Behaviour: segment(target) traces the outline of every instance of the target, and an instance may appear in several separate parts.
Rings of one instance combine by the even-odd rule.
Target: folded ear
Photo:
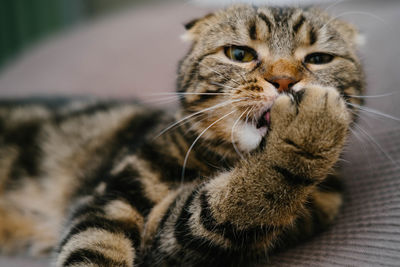
[[[186,41],[194,41],[199,35],[204,27],[208,25],[208,24],[212,19],[215,16],[214,13],[210,13],[200,18],[194,19],[184,24],[185,30],[186,28],[186,33],[182,35],[182,39]]]

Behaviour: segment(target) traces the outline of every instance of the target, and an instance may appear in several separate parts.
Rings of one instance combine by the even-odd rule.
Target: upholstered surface
[[[51,39],[29,51],[0,73],[0,96],[30,96],[39,94],[64,95],[92,95],[104,97],[132,98],[138,96],[149,102],[155,101],[157,97],[148,95],[157,92],[173,91],[174,85],[176,63],[187,49],[187,45],[182,44],[178,37],[183,31],[181,24],[193,17],[207,13],[208,9],[175,3],[124,11],[119,14],[93,23]],[[311,240],[272,258],[272,266],[400,266],[400,122],[391,118],[362,111],[359,123],[349,141],[341,163],[343,176],[346,186],[346,196],[344,206],[334,226]],[[361,52],[368,79],[368,95],[392,93],[386,96],[366,98],[366,106],[400,118],[400,94],[398,88],[400,84],[400,28],[400,1],[358,1],[334,1],[329,11],[357,24],[366,37],[366,43]],[[47,266],[48,260],[35,261],[28,258],[0,258],[0,266],[20,267],[25,266]]]

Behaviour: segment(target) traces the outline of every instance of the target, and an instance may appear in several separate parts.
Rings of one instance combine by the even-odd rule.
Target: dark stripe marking
[[[230,158],[229,156],[223,155],[218,154],[213,148],[218,147],[224,147],[227,149],[231,148],[232,144],[221,138],[207,139],[200,137],[197,143],[196,148],[192,151],[197,159],[202,159],[203,162],[207,162],[209,170],[213,170],[218,171],[222,168],[228,169],[232,167],[232,163],[234,162],[234,158]],[[192,144],[197,137],[199,133],[197,133],[192,130],[188,130],[186,134],[182,136],[187,142],[188,144]],[[200,171],[197,175],[200,176]]]
[[[185,141],[182,137],[181,132],[181,128],[179,125],[176,129],[176,131],[171,132],[170,136],[168,136],[171,141],[175,146],[181,155],[182,155],[186,154],[188,147],[184,145]]]
[[[305,18],[302,14],[299,19],[296,22],[293,27],[293,31],[296,35],[297,34],[299,30],[305,21]]]
[[[268,28],[269,32],[271,33],[272,28],[272,24],[268,17],[264,14],[263,13],[259,13],[257,14],[259,18],[263,20]]]
[[[122,198],[128,201],[131,206],[135,207],[138,212],[145,217],[148,215],[154,205],[153,201],[147,198],[144,193],[144,189],[142,183],[138,180],[140,175],[137,171],[131,168],[125,168],[124,170],[114,176],[110,177],[106,187],[105,196],[101,196],[106,199],[113,200]]]
[[[91,214],[104,215],[103,205],[99,205],[98,203],[88,203],[88,204],[80,206],[73,210],[70,216],[71,219],[76,218],[78,218],[85,215]]]
[[[198,191],[194,190],[189,196],[181,209],[181,212],[175,224],[175,228],[174,233],[176,239],[179,244],[183,247],[182,250],[189,249],[200,253],[199,258],[195,261],[200,261],[202,260],[208,262],[208,266],[231,266],[227,263],[234,262],[235,250],[227,250],[217,245],[210,240],[202,237],[195,236],[193,235],[189,225],[189,220],[191,215],[189,212],[189,208],[193,201]],[[236,252],[236,256],[241,253]]]
[[[39,164],[41,157],[41,150],[38,143],[38,137],[40,133],[42,121],[34,121],[21,124],[12,129],[6,130],[3,139],[5,144],[9,144],[18,148],[18,158],[14,161],[10,171],[10,182],[14,182],[16,178],[17,179],[27,174],[31,176],[37,176],[39,173]]]
[[[278,228],[271,226],[262,226],[245,229],[240,230],[230,222],[226,222],[222,224],[217,223],[217,222],[212,214],[207,198],[206,193],[202,192],[200,196],[200,203],[201,207],[200,218],[200,222],[203,224],[204,228],[211,232],[217,233],[230,241],[237,246],[247,246],[256,242],[264,238]]]
[[[303,99],[305,91],[304,89],[301,90],[297,92],[294,92],[292,93],[294,100],[297,105],[299,105]]]
[[[81,109],[73,110],[69,112],[65,113],[56,113],[53,117],[53,121],[58,124],[62,123],[62,122],[81,116],[90,116],[100,112],[105,112],[109,111],[114,107],[118,106],[119,104],[115,102],[103,102],[99,103],[91,104]]]
[[[312,26],[309,31],[309,44],[312,45],[316,43],[317,39],[317,33],[316,31]]]
[[[0,117],[0,142],[3,142],[3,138],[5,138],[1,135],[4,135],[5,131],[5,121],[3,117]]]
[[[318,185],[318,189],[323,192],[343,192],[345,188],[344,185],[343,181],[338,177],[334,175],[329,175],[325,178],[326,179],[319,184]]]
[[[190,65],[191,69],[189,70],[184,71],[184,73],[189,73],[189,76],[185,83],[183,85],[181,84],[183,81],[184,77],[181,78],[179,83],[177,84],[178,86],[177,92],[186,92],[191,83],[194,79],[195,75],[198,75],[198,68],[200,64],[201,61],[208,56],[213,54],[216,52],[209,52],[211,53],[207,53],[196,59],[193,59],[194,63],[194,64]],[[183,63],[190,54],[191,52],[190,50],[189,53],[187,55],[180,64],[182,65]]]
[[[105,218],[97,216],[91,216],[85,220],[78,223],[72,227],[72,228],[65,238],[60,242],[59,249],[61,251],[63,246],[68,243],[68,242],[73,236],[92,228],[95,229],[100,229],[111,233],[115,233],[122,234],[131,241],[133,247],[139,247],[141,238],[139,230],[137,226],[130,223],[126,223],[121,221],[116,220],[112,220]]]
[[[307,177],[300,175],[296,175],[287,169],[279,166],[277,166],[276,165],[272,167],[273,169],[284,177],[285,181],[294,186],[309,186],[314,184],[316,182],[308,177]]]
[[[293,141],[287,138],[283,141],[297,149],[293,151],[293,152],[305,158],[314,160],[319,159],[323,159],[325,158],[319,155],[316,155],[304,150],[303,148],[298,145]]]
[[[256,66],[252,67],[254,68],[250,70],[249,73],[252,73],[253,72],[261,66],[262,62],[263,61],[258,60],[260,61],[257,61]]]
[[[162,173],[162,179],[166,181],[180,181],[182,172],[182,165],[174,158],[170,155],[163,153],[164,150],[163,147],[157,147],[157,145],[153,143],[154,144],[147,143],[140,149],[139,156],[144,159],[147,160],[154,170],[162,170],[161,175]],[[186,168],[185,171],[185,181],[192,181],[200,176],[198,170]]]
[[[99,152],[103,157],[98,169],[89,176],[84,178],[84,182],[80,185],[79,189],[76,193],[77,196],[92,194],[93,189],[102,181],[108,181],[110,179],[110,173],[114,165],[115,160],[121,152],[125,150],[130,153],[134,153],[145,142],[147,135],[159,121],[162,116],[161,112],[157,111],[153,111],[145,114],[134,114],[131,118],[126,121],[125,125],[115,132],[114,136],[110,140],[110,141],[104,144]]]
[[[249,35],[252,40],[256,40],[257,38],[257,31],[255,22],[254,22],[250,25],[249,30]]]
[[[152,242],[151,247],[144,255],[143,260],[144,266],[154,266],[154,262],[158,260],[156,259],[162,259],[164,260],[169,257],[162,251],[160,251],[161,238],[161,234],[165,226],[165,224],[168,219],[175,209],[177,204],[177,202],[180,197],[180,195],[178,195],[172,202],[163,216],[157,228],[158,230],[156,235]]]
[[[66,266],[64,267],[75,265],[79,265],[96,264],[96,266],[103,267],[108,267],[112,266],[119,267],[128,267],[127,263],[123,261],[116,261],[104,255],[99,252],[88,249],[79,249],[72,252],[63,263],[62,266]]]

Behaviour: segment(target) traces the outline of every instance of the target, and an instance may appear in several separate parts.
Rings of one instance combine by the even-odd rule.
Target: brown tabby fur
[[[352,26],[315,9],[254,7],[246,5],[237,5],[188,23],[186,38],[192,42],[192,48],[179,65],[177,90],[181,100],[181,108],[174,119],[162,112],[150,110],[138,105],[109,103],[17,104],[3,103],[0,109],[0,250],[5,253],[14,253],[27,248],[35,255],[54,250],[54,266],[229,266],[256,263],[271,253],[309,236],[332,223],[342,202],[340,187],[333,170],[344,145],[355,113],[347,102],[359,104],[359,99],[350,96],[362,94],[364,86],[362,70],[355,51],[358,34]],[[252,47],[257,53],[257,59],[247,63],[235,62],[224,56],[224,47],[231,45]],[[335,55],[332,62],[320,65],[304,63],[304,57],[313,52],[323,52]],[[297,82],[288,92],[280,93],[270,81],[277,77],[291,77]],[[270,109],[271,123],[257,130],[256,125],[263,113]],[[187,117],[182,123],[177,120]]]

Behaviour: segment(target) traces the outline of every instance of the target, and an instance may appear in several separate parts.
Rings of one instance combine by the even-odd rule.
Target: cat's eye
[[[312,53],[308,55],[307,55],[304,60],[304,63],[311,64],[325,64],[329,63],[333,60],[334,56],[330,54],[324,53]]]
[[[252,49],[248,47],[242,46],[228,46],[224,48],[225,55],[230,59],[234,61],[241,62],[248,62],[252,61],[257,58],[256,57],[256,52]]]

